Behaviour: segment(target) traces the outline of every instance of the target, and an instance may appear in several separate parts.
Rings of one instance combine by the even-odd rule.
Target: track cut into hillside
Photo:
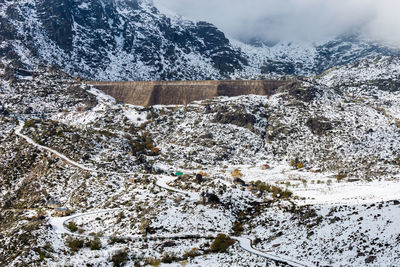
[[[299,266],[308,266],[297,262],[290,258],[282,257],[254,249],[252,245],[252,241],[250,239],[242,237],[231,237],[235,240],[238,241],[241,248],[250,253],[273,261],[277,263],[281,263],[296,267]],[[123,211],[123,209],[114,209],[112,210],[106,210],[94,211],[86,213],[80,213],[65,217],[51,217],[50,222],[54,231],[59,234],[69,234],[74,236],[89,237],[89,235],[74,234],[65,227],[66,223],[76,218],[93,214],[97,214],[110,211]],[[43,149],[54,154],[73,166],[86,171],[95,172],[102,172],[88,168],[70,159],[66,156],[50,148],[38,144],[28,137],[21,133],[24,124],[22,121],[15,131],[16,135],[26,140],[30,144],[40,149]],[[156,182],[157,186],[166,190],[173,191],[180,194],[188,195],[192,200],[200,198],[197,193],[176,189],[167,185],[168,182],[174,180],[174,178],[164,176]],[[120,238],[140,239],[142,237],[125,236]],[[198,238],[206,238],[210,239],[213,237],[199,235]],[[157,239],[165,239],[169,237],[154,237]],[[119,175],[125,175],[127,174],[121,173]],[[174,236],[175,238],[179,238],[179,236]],[[187,236],[183,236],[182,238],[187,238]]]

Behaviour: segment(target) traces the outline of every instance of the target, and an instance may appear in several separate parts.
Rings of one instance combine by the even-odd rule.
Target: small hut
[[[47,207],[47,208],[51,209],[55,209],[61,207],[61,203],[59,201],[51,200],[49,201],[48,201],[46,205]]]
[[[70,210],[69,210],[66,208],[61,207],[57,207],[56,209],[55,207],[55,211],[54,216],[58,217],[62,217],[67,216],[71,213]]]
[[[264,170],[272,169],[270,168],[272,167],[268,164],[263,164],[265,165],[262,165],[261,169]]]

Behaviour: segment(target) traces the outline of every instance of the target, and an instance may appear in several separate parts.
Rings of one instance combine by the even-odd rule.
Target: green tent
[[[183,174],[183,172],[176,172],[176,176],[182,176]]]

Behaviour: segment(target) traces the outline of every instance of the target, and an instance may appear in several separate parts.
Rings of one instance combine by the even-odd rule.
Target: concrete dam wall
[[[269,96],[275,93],[279,88],[294,82],[286,81],[278,81],[274,80],[266,81],[238,81],[170,81],[112,82],[87,82],[119,101],[129,104],[146,106],[157,105],[176,105],[187,104],[193,101],[203,100],[221,96],[236,96],[253,94]]]

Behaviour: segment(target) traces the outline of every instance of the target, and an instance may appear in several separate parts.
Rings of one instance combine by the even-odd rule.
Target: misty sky
[[[269,41],[283,40],[288,41],[318,41],[349,32],[360,32],[366,37],[400,47],[400,0],[154,0],[157,6],[161,6],[190,19],[208,21],[213,23],[230,36],[242,40],[248,40],[254,37]]]

